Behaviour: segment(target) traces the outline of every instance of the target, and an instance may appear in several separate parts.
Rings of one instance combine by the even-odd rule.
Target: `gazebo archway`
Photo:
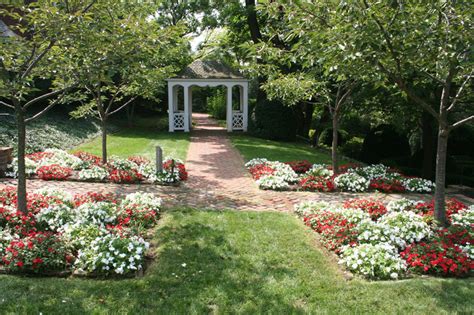
[[[243,77],[240,73],[236,72],[224,64],[212,61],[207,61],[197,60],[192,63],[177,77],[168,79],[168,98],[169,132],[181,130],[188,133],[192,127],[192,86],[207,87],[225,86],[227,90],[226,105],[226,119],[227,131],[230,132],[238,130],[243,131],[247,131],[248,121],[248,80]],[[232,90],[236,85],[239,89],[239,108],[234,110],[232,106]],[[182,102],[179,102],[180,98],[179,93],[182,87]]]

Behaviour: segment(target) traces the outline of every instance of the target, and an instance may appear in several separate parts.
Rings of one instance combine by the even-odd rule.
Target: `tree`
[[[339,7],[338,12],[346,23],[340,29],[341,36],[345,36],[347,53],[358,54],[380,75],[382,80],[387,80],[405,94],[408,99],[431,115],[438,125],[438,137],[436,165],[435,219],[442,225],[447,225],[445,206],[445,180],[448,137],[451,131],[474,120],[473,97],[472,99],[473,53],[474,35],[472,31],[472,21],[473,3],[468,1],[454,1],[448,0],[412,2],[398,0],[389,2],[365,0],[347,1]],[[432,91],[424,90],[428,86]]]
[[[269,79],[262,85],[269,98],[278,98],[291,107],[302,102],[320,104],[327,107],[331,116],[332,124],[332,166],[335,174],[339,172],[337,151],[339,122],[346,106],[351,102],[351,96],[358,84],[366,78],[355,56],[347,55],[341,49],[344,45],[338,33],[339,22],[339,16],[335,14],[336,5],[313,3],[299,3],[295,4],[288,1],[267,4],[265,8],[268,19],[278,22],[267,26],[269,34],[277,34],[266,42],[262,41],[254,45],[253,52],[265,61],[265,65],[257,65],[259,72],[263,72]]]
[[[102,144],[102,162],[107,163],[107,124],[110,117],[130,105],[138,96],[151,99],[155,96],[157,90],[165,84],[165,78],[169,77],[181,66],[187,55],[187,47],[182,39],[183,28],[179,26],[162,26],[149,18],[152,11],[145,10],[149,7],[137,7],[114,1],[105,1],[99,5],[95,6],[91,13],[93,19],[84,21],[84,31],[76,37],[71,37],[72,57],[76,63],[78,81],[85,92],[83,99],[83,105],[72,113],[75,118],[91,114],[97,117],[101,122]]]
[[[0,98],[0,104],[11,111],[2,115],[12,115],[17,121],[18,142],[17,157],[18,163],[17,206],[19,211],[27,212],[25,161],[26,127],[29,122],[43,115],[53,107],[65,100],[68,91],[74,84],[72,77],[72,68],[68,65],[66,39],[73,33],[78,31],[78,21],[87,17],[87,13],[96,2],[92,0],[58,1],[54,2],[44,1],[23,6],[9,6],[0,11],[0,16],[6,16],[13,21],[8,27],[17,35],[0,38],[0,49],[2,53],[0,67]],[[35,85],[38,79],[51,80],[50,88],[46,91],[39,90]]]

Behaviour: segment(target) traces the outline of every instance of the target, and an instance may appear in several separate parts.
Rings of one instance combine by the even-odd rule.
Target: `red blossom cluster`
[[[468,208],[465,204],[454,198],[451,198],[446,200],[446,206],[445,206],[447,218],[449,222],[451,218],[451,215],[457,213],[461,210]],[[416,207],[415,211],[424,216],[430,217],[434,217],[434,200],[431,200],[433,201],[423,203],[419,203]]]
[[[50,158],[54,156],[54,154],[49,152],[34,152],[36,153],[29,154],[25,156],[27,158],[33,161],[38,162],[43,159],[48,158]]]
[[[443,229],[439,231],[432,241],[416,243],[410,245],[401,253],[401,257],[403,257],[412,271],[422,273],[446,276],[465,276],[474,270],[474,261],[467,256],[458,245],[472,244],[474,240],[472,232],[463,227],[454,226],[448,229]]]
[[[254,180],[257,180],[264,176],[274,174],[275,170],[275,169],[265,164],[258,164],[249,168],[249,172],[250,172]]]
[[[137,205],[132,204],[125,209],[119,218],[119,222],[118,226],[123,227],[123,226],[138,225],[141,227],[146,228],[153,227],[151,226],[155,225],[159,218],[159,213],[155,210],[141,207]]]
[[[371,198],[365,199],[361,199],[355,198],[357,199],[352,199],[348,200],[343,203],[343,207],[347,209],[359,209],[369,214],[373,220],[376,220],[387,212],[385,205],[380,201]]]
[[[51,164],[53,165],[40,166],[42,167],[38,168],[36,173],[39,178],[43,180],[64,180],[71,176],[72,174],[72,169],[67,167],[63,167],[57,164]]]
[[[337,252],[339,252],[341,246],[346,245],[356,245],[357,232],[353,223],[349,223],[347,219],[340,214],[329,211],[321,211],[316,214],[310,215],[304,218],[304,223],[321,235],[323,245],[330,250]]]
[[[306,176],[300,180],[299,185],[303,190],[310,191],[315,191],[330,192],[335,190],[335,186],[332,180],[331,179],[327,179],[324,177],[319,176],[315,176],[309,175],[311,176]]]
[[[143,179],[143,175],[138,172],[138,171],[134,169],[128,170],[112,169],[114,170],[111,170],[108,177],[110,181],[111,181],[115,183],[135,183],[142,180]]]
[[[353,169],[361,167],[362,165],[358,163],[348,163],[337,166],[339,170],[339,174],[341,174],[347,172],[348,169]],[[331,170],[333,169],[332,165],[328,165],[327,169]]]
[[[93,165],[97,165],[98,166],[102,164],[101,158],[100,157],[87,152],[82,151],[78,151],[78,152],[73,153],[73,155],[81,159],[82,161],[87,162]]]
[[[285,164],[287,164],[292,168],[295,173],[300,174],[306,173],[308,171],[312,168],[312,164],[309,161],[305,160],[299,160],[295,161],[285,162]]]
[[[132,162],[133,162],[139,166],[146,164],[149,164],[150,162],[151,161],[146,158],[141,156],[131,156],[127,159]]]
[[[186,181],[188,178],[188,172],[187,172],[184,164],[183,163],[175,162],[177,161],[171,159],[163,163],[163,169],[168,171],[172,173],[174,168],[175,169],[177,168],[179,173],[179,177],[181,181]]]
[[[79,207],[81,205],[85,203],[89,203],[106,201],[107,202],[118,203],[117,197],[115,194],[111,193],[104,193],[90,192],[86,192],[88,193],[75,195],[74,198],[73,202],[75,207]]]
[[[387,193],[400,193],[405,192],[405,188],[402,183],[398,180],[394,179],[380,178],[376,178],[371,180],[369,188],[382,192]]]
[[[57,236],[50,232],[40,232],[32,231],[21,237],[13,240],[11,240],[1,257],[0,263],[12,271],[20,271],[24,269],[35,272],[45,268],[52,270],[61,270],[66,268],[66,266],[72,262],[72,256],[66,250],[63,244]]]

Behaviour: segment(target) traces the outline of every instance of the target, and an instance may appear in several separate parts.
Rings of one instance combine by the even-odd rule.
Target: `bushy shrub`
[[[217,119],[226,119],[226,90],[219,88],[215,93],[215,94],[207,98],[207,110],[211,116]]]
[[[390,125],[381,125],[371,130],[365,137],[360,157],[363,162],[370,163],[378,163],[383,159],[391,157],[407,156],[411,153],[408,140],[405,136],[400,134]]]
[[[332,146],[333,130],[332,128],[325,128],[320,135],[318,140],[318,144],[322,146]],[[344,145],[349,136],[349,134],[346,130],[339,129],[338,132],[338,146],[340,146]]]
[[[341,148],[341,153],[347,156],[355,159],[359,159],[362,151],[363,143],[364,139],[360,137],[353,137],[344,143]]]
[[[296,138],[297,122],[296,117],[292,109],[278,101],[271,101],[266,99],[260,101],[250,113],[249,132],[255,136],[273,140],[280,140],[291,141]]]

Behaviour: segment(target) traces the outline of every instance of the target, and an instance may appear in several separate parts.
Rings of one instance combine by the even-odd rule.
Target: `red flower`
[[[288,164],[296,173],[301,174],[305,173],[311,169],[312,168],[312,164],[308,161],[306,160],[302,160],[300,161],[293,161],[287,162],[284,164]]]
[[[138,165],[149,164],[150,162],[151,161],[146,158],[141,156],[132,156],[127,159],[132,162],[133,162]]]
[[[102,164],[101,162],[101,158],[98,156],[89,153],[87,152],[80,151],[73,153],[73,155],[81,159],[81,160],[98,166]]]
[[[391,193],[395,192],[398,193],[403,192],[405,191],[405,187],[403,185],[399,180],[394,179],[378,178],[374,178],[376,179],[372,179],[369,187],[372,189],[383,192],[387,193]]]
[[[37,175],[40,179],[47,180],[63,180],[71,176],[72,174],[72,169],[71,169],[67,167],[63,167],[57,164],[51,164],[53,165],[44,166],[40,167],[37,171]]]
[[[142,174],[140,174],[137,170],[131,169],[133,170],[123,170],[115,169],[110,172],[109,176],[109,180],[115,183],[134,183],[142,180],[143,178]]]
[[[353,209],[358,209],[362,210],[370,215],[372,219],[376,220],[387,212],[385,205],[381,202],[377,200],[373,199],[351,199],[344,202],[343,207],[348,209],[352,208]]]
[[[334,191],[335,187],[334,182],[330,179],[326,179],[325,177],[315,176],[310,175],[305,177],[300,180],[299,185],[303,190],[314,191],[318,191],[329,192]]]
[[[264,176],[268,175],[272,175],[275,171],[276,170],[265,164],[259,164],[249,168],[249,172],[250,172],[253,178],[253,179],[257,180]]]

